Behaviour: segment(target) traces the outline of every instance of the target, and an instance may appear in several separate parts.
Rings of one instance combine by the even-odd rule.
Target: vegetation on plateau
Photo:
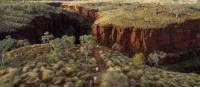
[[[136,29],[155,29],[167,27],[170,24],[178,24],[183,23],[188,20],[200,19],[200,4],[183,5],[175,4],[177,5],[171,4],[167,4],[163,5],[157,4],[149,4],[129,3],[94,3],[92,4],[86,4],[84,5],[89,7],[87,8],[96,8],[100,10],[99,15],[100,13],[100,17],[96,22],[95,20],[95,24],[105,25],[112,24],[117,26],[126,27],[133,27]]]

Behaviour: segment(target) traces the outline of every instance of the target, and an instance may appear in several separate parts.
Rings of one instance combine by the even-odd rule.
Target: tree
[[[58,58],[63,57],[61,58],[65,57],[64,49],[67,48],[65,46],[67,45],[61,40],[63,39],[57,38],[55,39],[51,41],[50,40],[50,45],[53,49],[53,53],[52,54],[55,59],[55,57]]]
[[[68,57],[70,53],[69,54],[69,49],[74,46],[73,44],[75,40],[73,36],[64,36],[61,38],[57,38],[51,41],[50,40],[50,45],[53,49],[53,54],[52,52],[53,57],[61,58]]]

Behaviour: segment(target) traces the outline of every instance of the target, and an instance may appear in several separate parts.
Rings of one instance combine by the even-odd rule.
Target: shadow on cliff
[[[31,43],[35,44],[36,43],[41,43],[41,37],[45,32],[49,32],[55,36],[56,37],[60,37],[64,35],[71,35],[75,36],[76,40],[75,44],[76,43],[79,44],[79,36],[81,35],[88,34],[90,29],[93,22],[88,18],[82,16],[76,13],[70,12],[64,12],[62,13],[50,13],[47,15],[38,16],[36,17],[29,23],[24,27],[20,27],[22,28],[18,30],[18,31],[10,33],[1,33],[0,36],[2,40],[6,35],[11,35],[13,38],[18,39],[28,39]]]

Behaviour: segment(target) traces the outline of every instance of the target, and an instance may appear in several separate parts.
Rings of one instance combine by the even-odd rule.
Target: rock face
[[[108,26],[104,26],[94,25],[92,30],[92,34],[95,36],[96,36],[98,42],[103,45],[111,47],[114,43],[117,43],[123,47],[122,51],[129,52],[127,53],[133,54],[137,52],[143,52],[147,54],[155,50],[158,50],[170,53],[187,50],[190,49],[195,48],[199,48],[200,46],[200,20],[190,20],[182,24],[172,24],[165,28],[161,29],[143,29],[125,28],[125,29],[115,26],[110,25]]]
[[[98,19],[98,15],[97,12],[98,14],[98,9],[96,9],[84,8],[83,6],[73,5],[63,4],[62,6],[63,10],[70,12],[74,12],[79,14],[85,17],[90,18],[91,21],[94,21],[97,17]]]

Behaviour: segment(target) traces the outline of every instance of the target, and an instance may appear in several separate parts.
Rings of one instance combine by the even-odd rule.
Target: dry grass
[[[28,58],[30,56],[34,56],[46,53],[49,53],[51,50],[50,46],[47,44],[37,44],[35,45],[27,46],[17,49],[10,51],[5,54],[5,58],[8,59],[23,58]]]
[[[87,4],[88,7],[93,8],[97,7],[96,8],[100,9],[100,18],[94,23],[97,24],[104,25],[111,24],[123,27],[133,27],[137,29],[154,29],[163,28],[169,25],[169,24],[178,23],[182,23],[188,20],[197,19],[199,19],[200,17],[200,4],[186,5],[174,5],[166,4],[168,5],[152,4],[148,4],[128,3],[100,3],[98,4]]]

